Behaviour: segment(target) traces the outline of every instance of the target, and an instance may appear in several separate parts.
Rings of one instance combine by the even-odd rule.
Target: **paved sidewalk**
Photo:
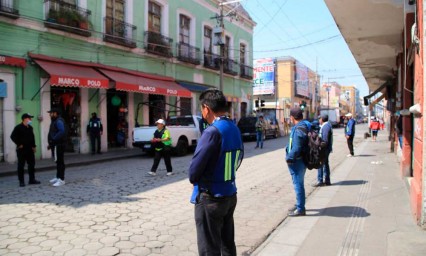
[[[306,201],[307,216],[303,217],[286,218],[281,224],[253,254],[262,256],[279,255],[385,255],[395,256],[426,255],[426,232],[416,225],[410,211],[409,199],[405,178],[401,178],[395,154],[387,152],[389,143],[384,136],[379,136],[378,142],[364,141],[355,149],[356,157],[348,158],[331,172],[332,186],[316,188]]]
[[[89,153],[90,154],[65,153],[65,163],[67,168],[70,167],[85,165],[115,160],[136,157],[142,157],[146,156],[141,149],[137,148],[130,149],[124,148],[119,148],[115,149],[111,149],[107,152],[101,154],[97,154],[93,155]],[[55,162],[51,159],[47,159],[37,160],[36,158],[36,163],[35,167],[37,172],[52,170],[56,170],[56,166]],[[0,177],[15,175],[17,175],[17,163],[12,164],[3,162],[0,165]]]

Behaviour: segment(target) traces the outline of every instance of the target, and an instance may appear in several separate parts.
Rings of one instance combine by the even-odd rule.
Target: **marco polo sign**
[[[14,66],[18,67],[25,68],[26,64],[26,60],[21,58],[12,57],[8,56],[0,55],[0,65],[5,65]]]
[[[108,80],[104,79],[86,78],[80,77],[76,77],[60,76],[52,75],[51,78],[51,83],[52,85],[56,85],[68,87],[81,87],[100,88],[108,88]]]

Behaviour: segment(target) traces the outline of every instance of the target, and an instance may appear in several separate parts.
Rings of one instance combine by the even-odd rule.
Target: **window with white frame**
[[[204,37],[203,41],[204,53],[212,53],[212,29],[210,27],[206,26],[204,28]]]
[[[179,42],[189,44],[190,42],[190,23],[191,19],[185,15],[181,14],[180,13],[179,22],[180,26],[179,27]]]
[[[240,64],[245,65],[246,65],[246,45],[242,43],[240,43]]]
[[[160,34],[161,32],[161,15],[162,7],[158,4],[152,1],[149,1],[148,10],[148,31],[153,32]]]

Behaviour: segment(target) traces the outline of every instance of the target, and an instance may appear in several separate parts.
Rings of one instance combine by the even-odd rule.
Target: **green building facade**
[[[102,152],[117,147],[132,147],[131,130],[137,125],[151,125],[159,118],[166,118],[170,115],[199,114],[198,97],[203,90],[212,87],[220,88],[220,47],[213,44],[218,40],[224,44],[223,68],[223,91],[228,98],[231,116],[237,119],[249,113],[252,90],[252,37],[255,24],[242,7],[235,4],[219,5],[219,0],[36,0],[32,1],[16,0],[0,0],[0,119],[0,161],[16,162],[15,146],[9,137],[15,125],[21,121],[21,114],[26,113],[34,114],[33,125],[38,147],[37,158],[49,158],[51,153],[47,149],[47,137],[50,121],[47,111],[53,107],[60,109],[69,127],[69,152],[90,153],[90,145],[86,127],[92,112],[96,112],[103,122]],[[218,28],[220,7],[227,16],[223,18],[224,28],[222,34]]]

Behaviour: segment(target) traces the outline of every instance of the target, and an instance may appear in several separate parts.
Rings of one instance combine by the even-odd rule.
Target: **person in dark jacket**
[[[189,168],[189,182],[194,185],[194,191],[190,201],[195,204],[195,218],[198,249],[199,255],[236,255],[236,247],[234,239],[234,219],[233,215],[237,202],[237,190],[235,182],[235,173],[242,161],[244,150],[240,132],[237,126],[225,115],[228,109],[226,99],[222,92],[216,89],[210,89],[203,92],[199,98],[203,117],[210,125],[203,133],[197,144],[197,146]]]
[[[351,157],[354,156],[353,142],[355,134],[355,121],[352,117],[352,115],[353,114],[349,113],[344,116],[348,119],[347,124],[345,128],[345,136],[347,140],[348,147],[350,152],[351,153],[347,155],[347,157]]]
[[[64,119],[60,115],[60,110],[53,108],[48,112],[51,118],[51,122],[48,135],[48,149],[51,150],[57,166],[57,172],[56,177],[50,180],[50,183],[55,187],[64,185],[65,183],[64,177],[65,173],[64,153],[66,145],[67,140],[66,135],[66,125]]]
[[[295,107],[290,110],[290,120],[294,125],[291,130],[289,138],[289,143],[286,148],[286,161],[291,175],[294,188],[296,196],[296,204],[294,208],[290,209],[289,216],[302,216],[306,215],[305,202],[305,197],[304,178],[306,170],[306,166],[303,161],[302,154],[307,151],[308,136],[307,134],[309,130],[310,132],[311,126],[310,122],[303,120],[303,111],[299,107]]]
[[[96,152],[101,155],[101,136],[103,133],[103,126],[100,119],[98,118],[96,113],[94,111],[90,120],[87,126],[87,133],[89,133],[91,142],[91,148],[92,154],[96,154],[94,153]],[[96,150],[95,143],[97,146],[97,152]]]
[[[333,137],[333,133],[332,126],[328,121],[328,115],[325,114],[319,117],[320,128],[319,135],[322,140],[326,143],[327,147],[324,164],[318,169],[317,182],[314,186],[315,187],[326,185],[327,186],[331,185],[330,178],[329,156],[332,151]]]
[[[17,145],[16,149],[18,161],[18,176],[20,188],[25,186],[24,173],[25,162],[28,164],[29,184],[40,184],[40,181],[35,179],[35,156],[36,148],[35,139],[33,131],[31,124],[33,116],[25,112],[21,117],[22,122],[15,127],[10,137],[12,141]]]

